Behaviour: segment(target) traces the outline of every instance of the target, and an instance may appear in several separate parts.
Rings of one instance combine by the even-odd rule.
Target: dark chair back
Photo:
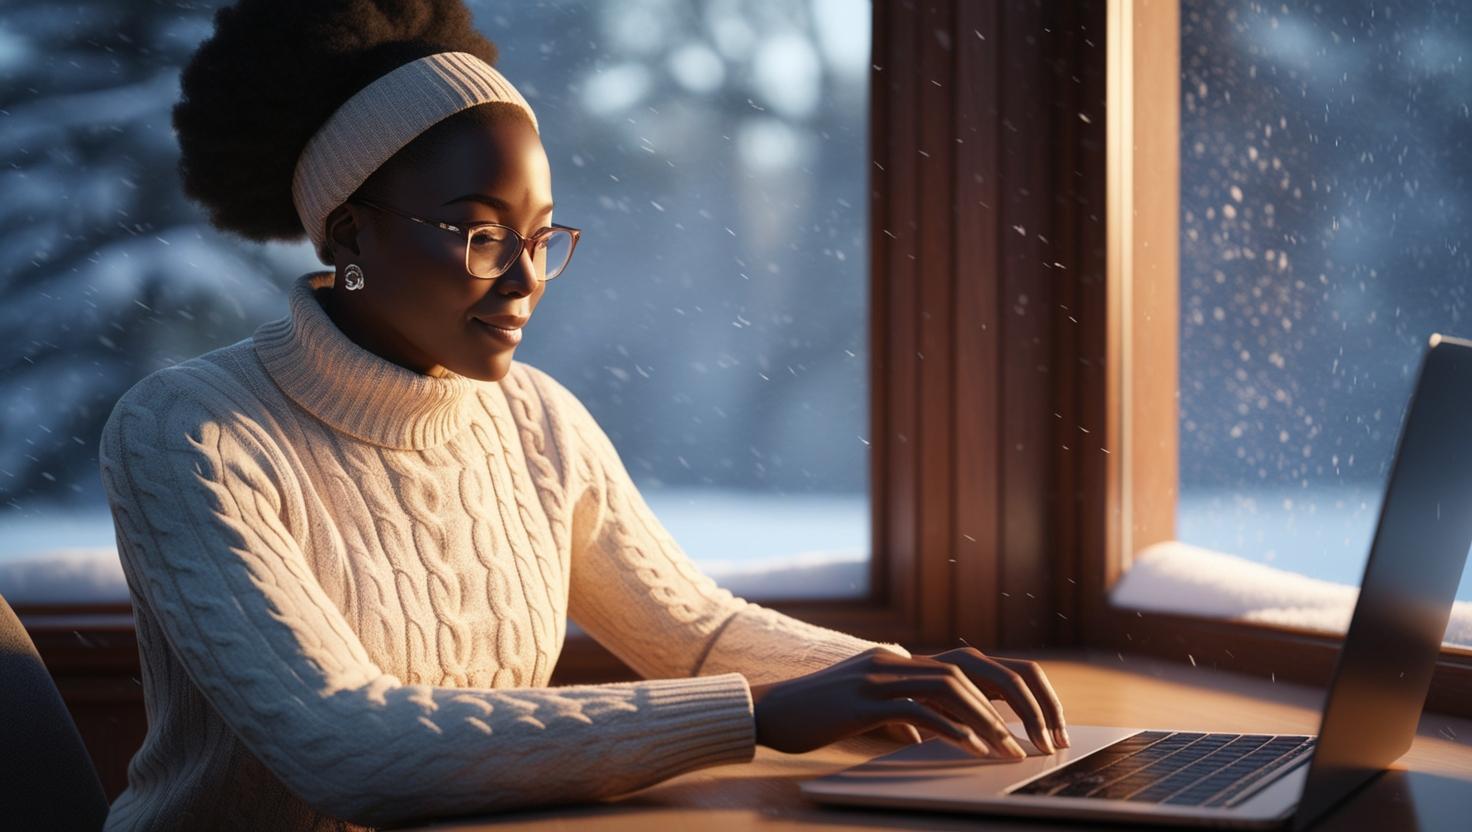
[[[19,830],[101,830],[110,804],[76,726],[27,631],[4,598],[0,596],[0,827]]]

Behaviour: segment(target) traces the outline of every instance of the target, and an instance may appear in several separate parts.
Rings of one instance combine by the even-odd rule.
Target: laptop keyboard
[[[1301,760],[1314,746],[1313,736],[1146,731],[1128,737],[1011,790],[1010,794],[1123,800],[1189,806],[1233,806],[1271,775]]]

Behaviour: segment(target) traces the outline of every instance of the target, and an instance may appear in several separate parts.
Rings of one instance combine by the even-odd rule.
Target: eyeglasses
[[[512,227],[497,223],[478,223],[461,226],[421,218],[371,200],[358,197],[347,201],[365,205],[465,237],[466,243],[465,263],[467,271],[474,277],[494,280],[512,267],[520,258],[523,251],[530,251],[537,272],[543,281],[554,279],[565,269],[580,238],[581,229],[554,223],[534,233],[529,239]]]

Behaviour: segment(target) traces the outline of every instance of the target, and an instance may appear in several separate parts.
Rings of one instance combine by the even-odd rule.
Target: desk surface
[[[827,808],[808,801],[798,792],[799,781],[836,771],[899,747],[881,740],[863,737],[800,755],[788,755],[760,747],[753,762],[708,768],[678,776],[615,801],[439,823],[415,828],[462,832],[496,829],[567,830],[644,830],[654,828],[728,830],[809,828],[867,830],[879,828],[1024,830],[1081,829],[1082,824],[1061,824],[950,814]],[[1313,733],[1317,730],[1322,690],[1146,658],[1076,651],[1008,652],[1041,660],[1062,700],[1070,724],[1130,725],[1240,732]],[[1355,794],[1318,826],[1324,830],[1465,829],[1472,802],[1472,720],[1424,713],[1413,748],[1389,771]]]

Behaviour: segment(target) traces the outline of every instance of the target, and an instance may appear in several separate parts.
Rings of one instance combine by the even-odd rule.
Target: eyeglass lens
[[[520,240],[509,229],[493,226],[474,229],[468,241],[467,264],[470,273],[478,277],[495,277],[509,269],[520,255]],[[571,232],[561,229],[554,229],[544,235],[533,249],[533,261],[538,274],[545,280],[553,279],[564,269],[571,255],[573,239]]]

